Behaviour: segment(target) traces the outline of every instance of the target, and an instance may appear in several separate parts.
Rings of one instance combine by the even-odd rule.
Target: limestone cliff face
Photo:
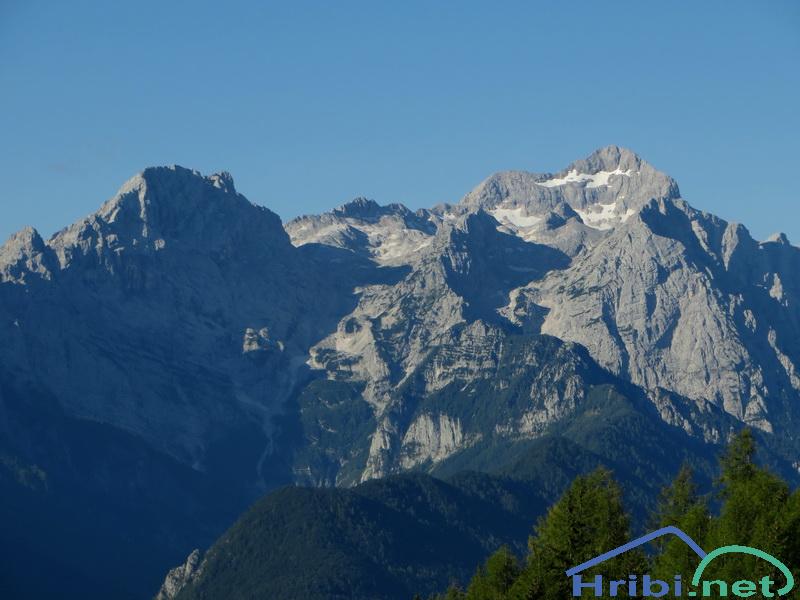
[[[797,421],[798,300],[795,282],[800,251],[782,238],[756,243],[743,228],[694,209],[681,198],[676,182],[627,150],[611,146],[554,174],[507,172],[492,175],[456,205],[445,205],[417,213],[427,225],[418,229],[421,250],[404,256],[410,272],[394,284],[364,288],[356,310],[341,321],[336,332],[311,349],[311,365],[333,377],[364,382],[364,397],[373,407],[377,420],[364,479],[451,454],[450,444],[468,447],[492,431],[537,434],[570,410],[562,397],[545,411],[531,409],[520,424],[485,422],[481,431],[468,434],[453,414],[419,414],[403,423],[395,389],[416,376],[429,356],[449,356],[434,372],[426,371],[426,395],[447,386],[457,373],[470,371],[487,358],[487,350],[511,330],[550,335],[585,348],[600,367],[642,388],[666,420],[711,441],[725,434],[702,419],[712,405],[740,422],[792,439]],[[352,210],[347,226],[367,231],[379,210],[373,207],[369,223]],[[468,351],[457,352],[469,330]],[[342,221],[336,211],[321,221]],[[296,232],[306,218],[288,227]],[[580,385],[569,398],[580,397]]]
[[[310,344],[321,337],[326,317],[337,310],[336,303],[324,302],[319,291],[331,279],[292,246],[277,216],[237,195],[229,174],[206,176],[177,167],[148,169],[130,180],[96,213],[56,234],[46,242],[30,228],[16,235],[0,251],[0,335],[4,340],[0,353],[4,378],[34,381],[54,394],[65,411],[72,416],[112,425],[144,439],[150,445],[202,471],[210,444],[236,430],[260,431],[267,448],[272,416],[280,411]],[[297,306],[308,310],[308,318],[300,319]]]
[[[744,228],[694,210],[683,201],[654,200],[589,251],[576,258],[570,268],[549,274],[543,281],[529,284],[515,294],[508,312],[521,322],[546,310],[540,331],[584,345],[601,365],[647,389],[668,389],[698,402],[709,401],[741,421],[766,431],[785,430],[784,424],[795,421],[797,386],[796,380],[798,304],[796,289],[789,291],[783,285],[800,266],[800,253],[795,247],[777,242],[755,243]]]
[[[410,425],[403,436],[402,445],[404,452],[400,462],[401,469],[410,469],[420,464],[441,462],[456,452],[466,447],[467,442],[464,437],[460,420],[454,419],[443,413],[432,415],[426,413],[419,416]]]

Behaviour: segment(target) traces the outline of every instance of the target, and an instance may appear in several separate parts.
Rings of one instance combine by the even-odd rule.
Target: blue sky
[[[45,236],[98,208],[126,179],[146,166],[175,163],[207,172],[230,170],[241,193],[288,219],[302,213],[321,212],[359,195],[419,207],[458,199],[488,174],[503,169],[554,171],[610,142],[629,147],[678,180],[685,198],[695,206],[747,225],[757,238],[781,229],[800,245],[797,142],[800,137],[800,3],[795,0],[627,2],[302,2],[110,2],[0,0],[0,238],[30,223]]]

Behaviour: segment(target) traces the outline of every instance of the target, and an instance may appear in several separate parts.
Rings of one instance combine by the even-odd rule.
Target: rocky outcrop
[[[155,597],[155,600],[174,600],[183,588],[189,584],[194,579],[202,575],[201,562],[200,564],[201,557],[199,549],[195,549],[189,555],[185,563],[174,568],[169,571],[160,590]]]

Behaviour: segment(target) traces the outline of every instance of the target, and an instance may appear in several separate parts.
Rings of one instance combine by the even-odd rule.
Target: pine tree
[[[505,600],[510,589],[519,575],[520,571],[517,559],[509,549],[503,546],[486,561],[485,567],[481,567],[471,581],[466,593],[466,600]]]
[[[698,495],[691,468],[684,464],[672,484],[663,490],[653,521],[656,529],[674,525],[686,533],[702,547],[706,538],[710,524],[710,515],[706,500]],[[683,541],[675,537],[662,537],[656,542],[658,552],[655,558],[652,571],[657,578],[669,581],[677,574],[682,574],[685,581],[691,576],[700,560],[696,553]]]
[[[738,482],[750,480],[757,473],[757,468],[754,462],[756,448],[752,430],[744,429],[732,438],[720,461],[722,471],[721,478],[721,484],[730,486]]]
[[[719,496],[723,503],[719,517],[714,522],[709,534],[708,547],[713,548],[734,544],[756,547],[778,557],[790,555],[793,551],[790,529],[794,522],[788,486],[781,479],[755,464],[755,444],[752,432],[745,430],[733,438],[721,462],[722,471]],[[707,575],[731,581],[745,578],[756,580],[768,574],[780,579],[781,575],[762,560],[748,555],[736,554],[722,558],[710,565]]]
[[[786,507],[781,523],[782,538],[781,542],[784,553],[780,557],[792,571],[796,581],[800,581],[800,490],[795,490],[788,499]]]
[[[529,540],[530,555],[524,572],[510,591],[509,597],[518,600],[533,598],[544,600],[561,600],[572,596],[571,579],[564,574],[567,569],[623,544],[629,540],[629,520],[622,504],[620,488],[613,479],[610,472],[601,468],[586,476],[579,477],[537,526],[536,535]],[[597,569],[591,569],[582,574],[586,580],[601,572],[607,579],[625,578],[631,573],[643,573],[646,569],[646,560],[641,552],[634,550],[606,562]]]
[[[567,569],[629,541],[629,519],[623,508],[620,489],[606,469],[599,469],[589,475],[578,477],[560,499],[538,523],[529,541],[529,556],[521,572],[512,553],[505,548],[497,552],[477,571],[465,593],[452,586],[445,595],[430,600],[561,600],[572,597],[571,580],[564,574]],[[745,430],[733,437],[721,460],[718,497],[721,506],[719,518],[711,517],[706,499],[698,494],[691,470],[687,465],[682,468],[671,485],[663,491],[652,520],[654,527],[677,526],[707,550],[733,544],[753,546],[776,556],[792,569],[796,579],[800,581],[800,490],[790,494],[787,483],[755,463],[756,445],[752,432]],[[646,557],[635,549],[582,573],[585,582],[601,573],[606,581],[649,572],[656,578],[670,581],[675,574],[682,574],[687,584],[698,562],[696,555],[685,543],[675,538],[660,538],[652,569],[648,568]],[[720,579],[729,582],[745,579],[757,581],[768,574],[779,587],[783,582],[783,575],[763,560],[748,555],[733,554],[718,558],[704,573],[704,580]]]

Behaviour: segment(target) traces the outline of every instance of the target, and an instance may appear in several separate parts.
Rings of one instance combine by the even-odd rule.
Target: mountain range
[[[0,246],[0,526],[0,584],[15,597],[146,598],[156,593],[170,567],[185,562],[159,591],[162,598],[210,597],[238,581],[223,569],[225,540],[246,538],[255,521],[299,555],[313,552],[309,540],[326,538],[320,564],[359,561],[357,583],[365,598],[439,589],[451,578],[465,577],[498,541],[519,547],[528,535],[517,526],[533,520],[574,475],[601,463],[614,467],[640,514],[685,460],[710,479],[720,444],[742,426],[756,430],[768,464],[794,482],[799,478],[800,250],[780,234],[759,243],[744,228],[689,206],[675,181],[628,150],[610,145],[556,173],[501,172],[487,178],[458,202],[415,211],[360,198],[322,215],[303,216],[286,223],[238,193],[228,172],[208,176],[180,167],[150,167],[131,179],[95,213],[46,239],[28,227]],[[281,577],[283,554],[261,547],[263,572],[253,589],[287,598],[336,598],[343,582],[331,576]],[[416,564],[403,533],[428,527],[461,541],[451,560]],[[294,524],[332,514],[332,529],[306,537]],[[484,526],[467,526],[458,515],[485,513],[498,510]],[[341,535],[354,521],[362,534]]]

